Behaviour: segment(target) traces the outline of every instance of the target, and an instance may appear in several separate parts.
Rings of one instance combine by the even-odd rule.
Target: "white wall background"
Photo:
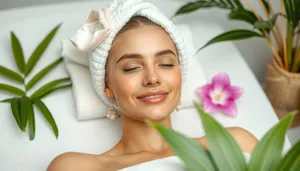
[[[271,51],[263,39],[255,38],[251,38],[251,39],[239,41],[235,41],[234,43],[237,47],[241,53],[255,75],[259,82],[263,83],[264,79],[264,75],[266,70],[266,65],[268,61],[272,56]],[[82,1],[89,1],[87,0],[0,0],[0,11],[18,7],[25,7],[35,5],[46,4],[61,3],[65,2]],[[214,20],[218,22],[223,26],[225,30],[230,30],[240,28],[245,28],[252,29],[249,25],[239,22],[233,21],[228,21],[227,16],[228,11],[213,9],[205,16],[202,15],[198,17],[206,17],[210,19],[210,20]],[[258,3],[257,0],[249,0],[252,5],[253,5],[256,10],[257,8],[259,12],[263,17],[263,12]],[[270,0],[275,11],[278,11],[280,2],[279,0]],[[183,3],[190,0],[172,0],[175,1],[182,1]],[[190,15],[197,15],[197,13],[193,13],[195,14]],[[188,20],[188,16],[183,16],[186,17]],[[244,1],[245,0],[239,0]]]

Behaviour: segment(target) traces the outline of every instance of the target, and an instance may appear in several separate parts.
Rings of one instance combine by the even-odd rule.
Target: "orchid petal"
[[[210,113],[214,112],[218,110],[218,106],[212,103],[211,99],[209,98],[205,98],[204,101],[204,106],[203,104],[204,110],[205,112]]]
[[[235,102],[231,100],[230,100],[225,104],[227,105],[221,106],[221,108],[226,115],[234,117],[237,115],[237,108]]]
[[[211,84],[207,84],[201,87],[196,89],[196,93],[197,92],[199,96],[205,97],[205,96],[209,95],[210,91],[212,88]]]
[[[229,93],[229,98],[235,100],[239,98],[244,92],[244,89],[241,88],[236,86],[230,86],[232,87],[227,87],[226,90],[223,91],[226,92],[228,95]]]
[[[225,72],[222,72],[213,77],[212,84],[214,87],[223,87],[230,86],[230,80],[228,76]]]

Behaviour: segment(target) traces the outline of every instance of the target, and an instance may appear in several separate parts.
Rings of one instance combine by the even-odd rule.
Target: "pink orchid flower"
[[[85,22],[81,28],[70,38],[70,40],[73,44],[75,46],[80,50],[85,52],[91,50],[95,48],[105,40],[108,36],[111,30],[112,24],[109,19],[105,8],[101,8],[103,9],[95,9],[90,13],[89,17]]]
[[[245,91],[241,88],[236,86],[232,86],[231,87],[229,78],[227,74],[222,72],[213,77],[212,83],[211,84],[207,84],[201,87],[196,90],[197,94],[203,98],[203,105],[204,111],[208,113],[212,113],[220,110],[224,112],[224,114],[228,115],[229,116],[236,116],[237,114],[237,108],[235,102],[243,93]]]

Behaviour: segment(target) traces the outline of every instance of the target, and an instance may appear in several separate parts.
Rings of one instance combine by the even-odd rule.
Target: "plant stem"
[[[281,25],[282,23],[282,29],[283,35],[282,39],[283,43],[283,52],[284,64],[287,71],[289,71],[289,67],[288,63],[289,64],[287,56],[286,43],[285,34],[284,36],[285,31],[284,22],[284,18],[285,17],[281,16],[282,21]],[[280,5],[281,11],[283,14],[284,9],[283,8],[283,0],[280,0]]]
[[[299,44],[300,38],[300,33],[298,33],[296,37],[296,42],[295,47],[297,48]]]
[[[274,56],[280,67],[284,68],[282,61],[280,58],[280,57],[277,51],[274,47],[274,46],[270,40],[268,34],[267,35],[266,31],[263,31],[265,39],[265,40],[271,49]],[[261,19],[258,14],[253,7],[253,5],[252,7],[248,0],[244,0],[245,2],[254,14],[259,21],[261,21]]]
[[[267,17],[267,19],[270,19],[270,17],[269,13],[266,8],[262,1],[263,0],[258,0],[258,1],[263,9],[265,13],[265,14]],[[272,33],[276,41],[276,43],[279,49],[280,47],[280,42],[274,30],[274,26],[271,30]],[[268,4],[270,8],[271,5],[272,4]]]
[[[284,66],[280,57],[277,51],[274,47],[270,40],[269,39],[265,39],[267,43],[270,47],[275,58],[281,68],[284,68]]]
[[[296,72],[298,72],[300,68],[300,45],[297,49],[296,47],[295,58],[295,60],[293,66],[293,70],[291,71]]]
[[[287,43],[286,48],[287,52],[288,64],[289,69],[291,69],[294,62],[294,56],[292,55],[293,45],[294,30],[292,26],[293,25],[288,24],[287,35],[287,40],[286,38]]]
[[[295,55],[294,55],[295,57],[292,70],[293,72],[297,72],[299,70],[300,62],[300,46],[298,46],[299,44],[300,38],[300,34],[298,34],[296,40],[295,51]]]
[[[282,40],[282,37],[281,32],[277,23],[275,23],[275,29],[277,33],[279,40]],[[272,6],[270,0],[267,0],[267,2],[269,6],[271,14],[274,15],[275,14]],[[280,46],[277,48],[281,48],[282,44],[280,41]]]
[[[252,11],[258,20],[261,21],[261,19],[258,14],[255,10],[253,6],[252,7],[248,0],[244,0],[247,5]]]
[[[263,0],[258,0],[258,1],[263,9],[265,14],[268,19],[270,19],[270,17],[269,13],[266,8],[262,1]],[[269,6],[271,5],[269,4],[268,4]]]

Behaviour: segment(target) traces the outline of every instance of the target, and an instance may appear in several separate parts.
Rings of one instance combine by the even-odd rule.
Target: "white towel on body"
[[[136,165],[132,166],[119,170],[120,171],[188,171],[181,159],[177,156],[172,156],[166,158],[154,160]],[[249,162],[251,157],[249,153],[243,152],[245,153],[243,153],[247,163]]]

